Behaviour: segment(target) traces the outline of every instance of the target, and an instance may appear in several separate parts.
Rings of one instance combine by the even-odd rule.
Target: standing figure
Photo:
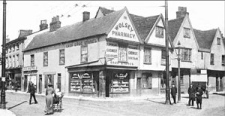
[[[176,105],[176,99],[177,89],[173,83],[171,90],[171,94],[174,102]]]
[[[190,103],[191,101],[191,105],[194,106],[195,96],[195,90],[192,85],[192,83],[188,89],[189,99],[188,104],[190,107]]]
[[[45,112],[46,114],[50,114],[53,113],[53,101],[54,89],[52,88],[52,84],[48,84],[48,88],[46,90],[46,103]]]
[[[203,92],[201,88],[201,86],[199,86],[196,92],[196,97],[197,109],[199,109],[199,104],[200,106],[200,110],[202,107],[202,98]]]
[[[34,99],[36,105],[38,103],[36,99],[35,94],[36,89],[33,83],[31,82],[30,88],[29,89],[30,97],[29,104],[31,104],[32,96]]]

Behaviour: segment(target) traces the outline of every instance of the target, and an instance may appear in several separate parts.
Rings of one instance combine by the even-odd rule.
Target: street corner
[[[0,114],[3,116],[16,116],[12,111],[5,109],[0,109]]]

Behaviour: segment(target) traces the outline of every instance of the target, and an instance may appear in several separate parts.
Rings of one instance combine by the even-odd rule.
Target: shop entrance
[[[39,92],[41,95],[42,91],[42,75],[39,75]]]
[[[109,97],[110,89],[110,81],[109,76],[106,76],[106,97]]]
[[[27,79],[27,75],[25,75],[24,80],[24,91],[27,91],[27,87],[28,83]]]
[[[52,84],[53,89],[54,87],[54,75],[52,74],[46,74],[45,77],[45,88],[47,88],[48,84]]]

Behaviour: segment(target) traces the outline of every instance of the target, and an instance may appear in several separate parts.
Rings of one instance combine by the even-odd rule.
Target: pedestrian
[[[173,83],[171,90],[171,94],[174,102],[176,105],[176,99],[177,89]]]
[[[35,102],[36,105],[38,103],[35,96],[36,89],[33,83],[31,82],[30,88],[29,89],[30,97],[29,104],[31,104],[32,98],[32,96]]]
[[[48,84],[48,88],[46,90],[46,102],[45,111],[46,115],[54,113],[53,112],[53,102],[54,90],[52,86],[52,84]]]
[[[191,105],[194,106],[195,96],[195,90],[192,85],[192,83],[188,89],[189,98],[188,105],[190,106]],[[192,104],[190,104],[190,103],[191,103]]]
[[[199,87],[198,85],[198,88],[196,92],[196,97],[197,109],[201,108],[200,109],[203,107],[202,106],[202,98],[203,92],[200,85]],[[200,108],[199,106],[200,104]]]

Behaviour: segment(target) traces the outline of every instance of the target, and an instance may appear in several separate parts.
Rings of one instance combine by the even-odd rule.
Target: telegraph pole
[[[1,81],[2,83],[1,90],[2,88],[1,93],[1,107],[2,109],[6,109],[5,98],[5,54],[6,56],[5,52],[6,36],[6,0],[3,0],[3,32],[2,47],[2,74]]]
[[[168,2],[169,1],[165,0],[165,36],[166,50],[166,99],[165,104],[170,104],[170,93],[169,78],[169,49],[168,45],[169,47],[168,42],[168,36],[169,38],[168,33]]]

